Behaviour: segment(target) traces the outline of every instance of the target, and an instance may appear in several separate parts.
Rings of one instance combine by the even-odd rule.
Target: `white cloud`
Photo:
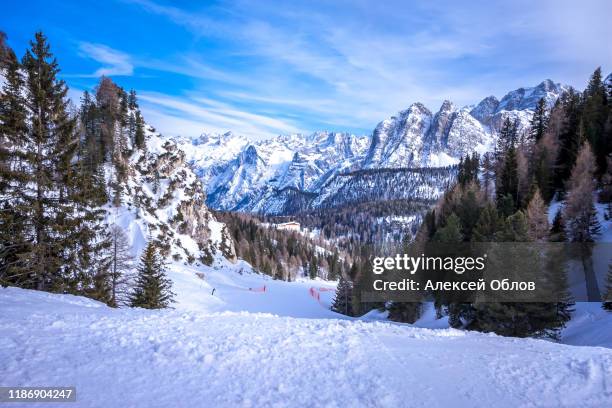
[[[92,74],[87,76],[101,77],[99,76],[132,76],[134,68],[129,55],[120,51],[111,48],[106,45],[86,42],[81,42],[79,45],[79,50],[83,56],[94,60],[103,64],[104,66],[98,69]]]
[[[231,105],[203,97],[191,97],[187,96],[179,97],[151,92],[143,92],[138,95],[146,119],[164,133],[170,135],[183,135],[192,136],[207,132],[223,133],[230,130],[236,133],[258,139],[275,134],[300,133],[300,129],[290,122],[281,120],[276,117],[270,117],[241,110]]]
[[[190,50],[169,61],[150,64],[153,68],[177,73],[201,80],[184,93],[209,95],[207,100],[192,99],[177,111],[194,116],[202,115],[203,121],[211,126],[243,126],[254,132],[278,132],[317,124],[371,130],[378,121],[418,101],[435,110],[445,98],[460,105],[476,103],[482,98],[492,94],[501,97],[506,92],[521,86],[532,86],[547,78],[581,88],[596,65],[603,65],[607,71],[612,65],[612,49],[605,42],[612,34],[612,26],[606,22],[612,11],[612,2],[605,0],[584,1],[579,3],[564,0],[535,2],[521,0],[497,4],[494,8],[485,0],[460,5],[450,1],[325,2],[309,1],[274,5],[263,2],[241,2],[223,3],[212,9],[186,10],[156,3],[152,0],[127,0],[139,5],[148,12],[164,16],[200,38],[221,43],[224,51],[222,63],[210,54],[200,55]],[[233,69],[232,61],[248,62],[249,70]],[[276,119],[280,115],[295,118],[295,123]],[[217,95],[230,103],[213,100]],[[212,88],[209,81],[217,81]]]

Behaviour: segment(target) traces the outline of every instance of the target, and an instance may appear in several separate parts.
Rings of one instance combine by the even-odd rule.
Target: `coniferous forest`
[[[586,89],[582,92],[570,89],[562,95],[550,110],[540,101],[527,131],[520,133],[517,124],[508,119],[503,123],[495,150],[480,157],[476,154],[464,157],[460,162],[456,183],[427,214],[415,238],[417,243],[435,242],[446,243],[477,242],[555,242],[592,243],[598,238],[600,227],[596,215],[595,203],[606,205],[606,219],[611,218],[612,174],[612,90],[603,83],[601,69],[597,68],[589,80]],[[573,301],[569,295],[564,302],[546,303],[468,304],[451,302],[441,294],[434,294],[438,316],[448,315],[451,326],[512,336],[555,336],[571,317]],[[416,303],[393,303],[388,307],[391,320],[414,322],[419,316],[421,305]],[[548,207],[553,199],[565,202],[554,215],[553,223],[548,223]],[[586,245],[581,260],[587,273],[594,268]],[[595,292],[595,300],[601,299],[600,293],[609,293],[610,281],[608,277],[608,286]],[[557,279],[565,285],[564,269],[559,267]],[[603,308],[609,308],[609,302],[603,302]]]
[[[155,260],[159,250],[153,241],[139,267],[136,280],[132,279],[133,269],[132,257],[124,230],[107,222],[107,204],[120,205],[122,191],[126,188],[129,157],[145,147],[144,121],[139,110],[135,91],[126,92],[109,78],[102,77],[92,94],[86,91],[78,108],[69,104],[66,84],[59,77],[60,67],[44,34],[38,32],[21,59],[5,43],[5,35],[0,32],[0,64],[7,75],[0,94],[0,160],[2,208],[0,212],[1,233],[0,284],[53,292],[83,295],[102,301],[112,306],[131,304],[154,308],[165,306],[171,294],[167,280],[163,278],[164,264]],[[151,293],[144,302],[134,293]],[[142,275],[146,272],[159,278],[154,282]]]

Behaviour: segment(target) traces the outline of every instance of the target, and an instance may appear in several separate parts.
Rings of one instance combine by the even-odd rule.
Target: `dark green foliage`
[[[478,174],[480,163],[480,159],[477,153],[475,151],[472,156],[466,156],[465,159],[462,157],[458,166],[457,182],[463,186],[473,182],[478,184]]]
[[[529,135],[533,143],[538,143],[543,137],[545,132],[548,125],[548,114],[544,98],[539,100],[530,123],[530,128]]]
[[[140,307],[150,309],[154,309],[167,308],[173,301],[172,282],[166,277],[166,269],[163,258],[159,253],[156,243],[150,239],[141,257],[137,272],[135,283],[134,290],[130,298],[130,303],[132,307]]]
[[[43,290],[83,293],[98,282],[93,279],[96,268],[96,252],[100,249],[103,211],[96,208],[99,204],[90,192],[93,180],[82,175],[86,165],[80,153],[80,144],[76,128],[77,120],[68,113],[67,88],[57,77],[59,69],[44,35],[37,33],[21,64],[10,54],[7,83],[2,92],[2,137],[8,142],[10,161],[2,160],[6,184],[2,186],[6,197],[5,206],[12,209],[2,215],[2,231],[14,237],[3,237],[2,283]]]
[[[561,208],[560,207],[554,217],[550,232],[550,236],[549,240],[552,242],[566,242],[565,224]]]
[[[607,91],[602,80],[601,67],[598,67],[592,75],[583,96],[582,113],[580,123],[580,131],[584,138],[590,142],[594,152],[598,169],[600,174],[604,172],[606,167],[606,157],[610,152],[609,147],[609,142],[606,138],[605,127],[609,112],[609,102],[607,99]]]
[[[348,272],[349,266],[341,259],[338,248],[310,238],[298,232],[279,229],[263,224],[257,217],[246,214],[216,212],[217,218],[226,224],[227,232],[235,243],[236,256],[248,262],[256,269],[277,279],[292,280],[299,276],[307,276],[313,279],[317,277],[333,279]],[[317,246],[327,247],[328,254],[317,253]],[[267,222],[274,223],[274,219]]]
[[[502,214],[506,215],[515,211],[519,203],[519,186],[518,167],[516,153],[516,149],[512,143],[506,152],[505,151],[503,165],[500,172],[497,176],[497,201],[498,205],[502,210]],[[513,201],[510,203],[509,198]]]
[[[441,228],[439,228],[433,238],[433,241],[443,243],[458,243],[463,241],[462,226],[459,218],[455,213],[451,213],[451,214],[446,220],[446,224]]]
[[[606,295],[604,296],[604,300],[602,304],[603,309],[612,312],[612,263],[609,264],[609,265],[607,277],[606,282]]]
[[[340,280],[337,286],[334,299],[331,308],[332,311],[343,314],[349,316],[353,316],[353,286],[351,282],[343,277],[340,277]]]
[[[556,109],[561,110],[563,119],[558,137],[559,151],[557,158],[556,169],[554,180],[555,187],[561,191],[565,191],[565,181],[568,180],[577,157],[583,138],[580,131],[580,120],[582,108],[580,95],[573,89],[571,89],[562,95],[557,102]]]
[[[480,213],[480,216],[473,232],[472,240],[476,242],[494,242],[496,234],[501,228],[501,221],[498,214],[497,208],[491,203],[487,203],[487,204]]]

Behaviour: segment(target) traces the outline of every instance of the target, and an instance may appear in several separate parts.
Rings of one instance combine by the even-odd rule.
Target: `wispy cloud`
[[[302,131],[293,123],[274,117],[248,112],[226,103],[203,97],[186,95],[178,97],[152,92],[147,92],[139,94],[144,113],[150,122],[155,124],[150,117],[163,119],[163,124],[155,126],[163,126],[163,130],[170,135],[194,135],[193,130],[196,129],[196,135],[205,132],[215,132],[222,133],[230,130],[240,134],[248,135],[254,138],[260,138],[275,134],[298,133]],[[187,130],[182,126],[187,125]]]
[[[86,74],[86,75],[95,77],[106,76],[129,76],[133,74],[134,68],[129,55],[123,52],[114,49],[102,44],[91,43],[87,42],[81,42],[79,45],[80,54],[84,57],[89,58],[101,63],[103,66],[99,68],[92,74]]]
[[[156,50],[129,54],[100,44],[82,43],[81,53],[103,64],[93,75],[131,75],[135,69],[151,70],[187,78],[173,92],[167,89],[157,94],[150,92],[142,95],[150,111],[169,125],[184,126],[178,133],[202,127],[196,134],[208,130],[233,130],[255,137],[307,129],[328,128],[366,133],[380,120],[419,101],[434,109],[446,98],[460,105],[472,104],[491,94],[498,96],[518,87],[534,85],[547,77],[579,87],[598,64],[609,70],[612,66],[612,49],[603,42],[612,36],[612,27],[605,18],[612,13],[612,3],[606,0],[528,2],[524,0],[502,3],[492,7],[484,0],[461,4],[459,8],[453,1],[345,1],[327,2],[312,0],[287,3],[238,1],[183,5],[155,0],[122,0],[158,21],[161,15],[168,26],[188,37],[189,41],[173,45],[171,54],[158,54]]]

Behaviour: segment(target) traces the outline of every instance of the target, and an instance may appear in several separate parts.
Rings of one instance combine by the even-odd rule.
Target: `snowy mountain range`
[[[445,100],[435,114],[422,104],[417,103],[378,124],[370,136],[356,136],[348,133],[318,132],[308,135],[296,134],[252,142],[245,137],[228,133],[221,135],[203,135],[195,140],[183,138],[175,139],[206,188],[208,206],[220,210],[259,212],[270,214],[288,214],[303,210],[341,205],[384,197],[391,199],[436,199],[455,175],[452,168],[462,157],[475,151],[481,153],[491,150],[503,121],[507,118],[518,121],[520,132],[526,129],[538,101],[543,97],[550,108],[568,87],[546,79],[535,87],[515,89],[499,100],[494,96],[485,97],[478,105],[457,108],[451,101]],[[355,179],[382,169],[396,169],[376,178],[376,183],[362,182],[357,184]],[[428,182],[426,172],[415,173],[415,169],[447,169]],[[389,190],[381,191],[380,182],[383,177],[391,177],[395,180]],[[359,184],[359,190],[348,188]]]

